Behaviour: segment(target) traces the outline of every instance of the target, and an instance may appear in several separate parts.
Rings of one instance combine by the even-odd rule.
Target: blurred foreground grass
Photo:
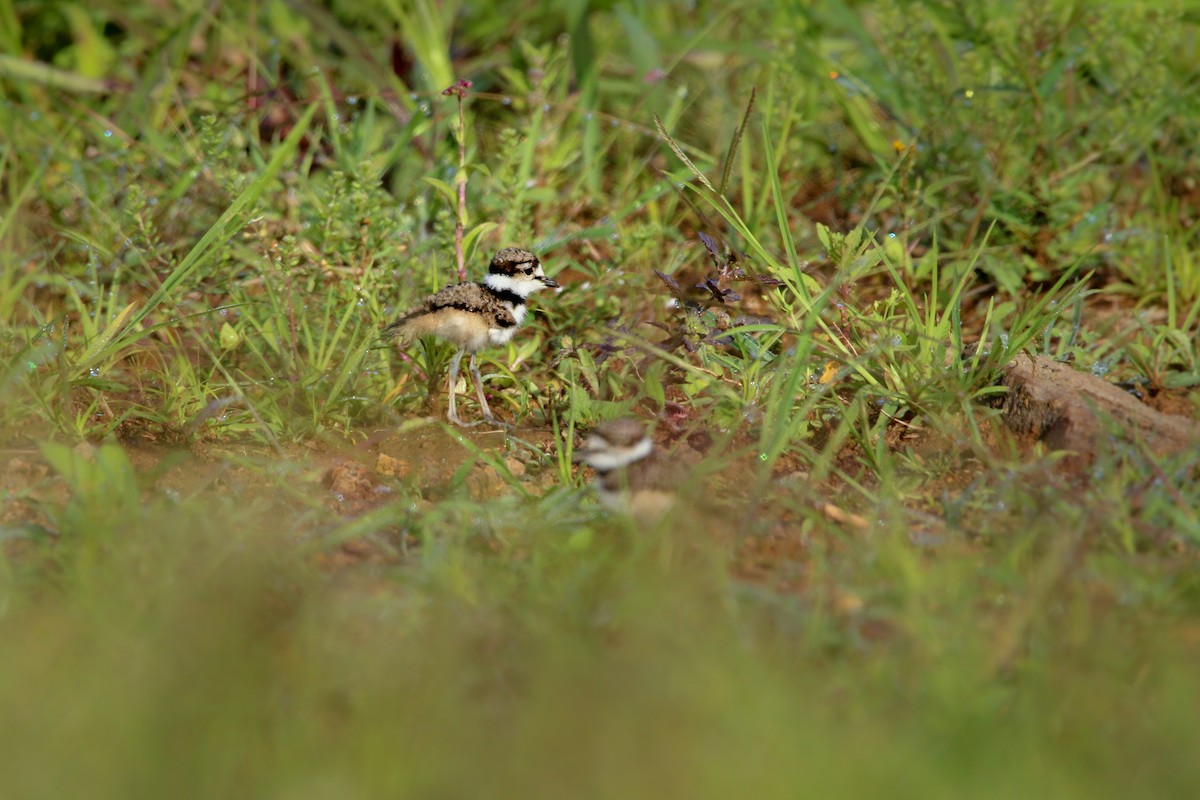
[[[1200,632],[1191,613],[1200,594],[1196,572],[1145,560],[1134,574],[1117,558],[1058,552],[1005,568],[1006,547],[965,557],[900,558],[895,528],[811,557],[810,569],[844,586],[875,586],[864,609],[840,608],[817,591],[792,597],[728,579],[715,543],[679,532],[624,539],[615,530],[591,548],[567,548],[564,527],[531,506],[488,515],[498,545],[482,550],[461,527],[429,531],[432,542],[403,568],[322,572],[254,509],[140,511],[111,539],[58,555],[5,589],[4,653],[0,666],[4,781],[8,797],[410,796],[793,797],[798,793],[843,796],[938,796],[1185,797],[1198,785],[1195,664]],[[1029,523],[1039,541],[1062,532],[1045,519]],[[906,567],[910,575],[876,576]]]
[[[259,2],[125,4],[0,0],[0,445],[0,797],[710,796],[1191,797],[1200,793],[1200,599],[1198,451],[1156,454],[1116,434],[1081,468],[1065,469],[1061,455],[1011,443],[989,405],[1003,361],[1036,350],[1118,383],[1156,408],[1195,417],[1200,404],[1197,15],[1186,4],[994,3],[649,3]],[[446,347],[424,342],[404,364],[377,340],[381,324],[454,275],[455,180],[469,177],[466,237],[473,278],[496,246],[532,245],[567,291],[536,303],[534,323],[485,359],[492,407],[520,425],[508,439],[454,438],[415,418],[440,411]],[[696,457],[680,510],[653,531],[603,516],[570,464],[573,432],[623,413],[657,418],[671,446]],[[460,173],[456,108],[440,91],[461,77],[475,81],[466,101],[467,173]],[[371,471],[386,445],[398,456],[396,472]]]

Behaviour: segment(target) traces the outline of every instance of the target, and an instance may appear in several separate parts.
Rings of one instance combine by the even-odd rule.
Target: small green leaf
[[[818,238],[827,255],[832,256],[831,230],[825,225],[818,222],[816,225]]]
[[[655,371],[650,371],[645,375],[644,384],[646,394],[660,407],[665,406],[665,391],[662,383],[658,375]]]
[[[75,72],[86,78],[102,78],[107,76],[117,57],[117,52],[92,22],[84,6],[73,4],[68,4],[62,7],[62,12],[67,18],[74,40],[73,54],[75,61]]]
[[[465,233],[463,243],[465,258],[470,261],[478,244],[478,241],[485,235],[499,227],[497,223],[488,221],[478,224]]]
[[[427,177],[423,177],[422,180],[437,190],[447,201],[452,209],[455,209],[457,205],[457,195],[455,189],[449,184],[444,181],[435,178]]]
[[[219,345],[222,350],[232,350],[237,348],[241,342],[241,336],[233,327],[229,322],[224,322],[219,333]]]

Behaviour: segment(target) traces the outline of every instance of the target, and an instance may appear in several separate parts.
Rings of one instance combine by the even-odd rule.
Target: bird
[[[431,335],[456,345],[457,350],[450,363],[448,381],[449,389],[448,420],[461,427],[472,427],[480,422],[464,423],[457,414],[455,389],[463,356],[470,354],[469,367],[476,389],[484,420],[492,424],[504,426],[492,413],[486,399],[477,362],[477,353],[487,347],[507,344],[527,317],[527,297],[544,289],[559,289],[559,284],[545,275],[540,260],[532,251],[516,247],[507,247],[498,251],[491,260],[488,273],[482,282],[465,282],[449,285],[423,300],[385,328],[382,335],[406,343],[422,336]]]
[[[682,464],[655,446],[643,423],[633,418],[620,418],[601,423],[590,432],[581,448],[574,453],[574,460],[590,466],[596,473],[595,487],[601,503],[610,510],[629,516],[645,524],[653,524],[668,512],[677,502],[676,489],[685,476]]]

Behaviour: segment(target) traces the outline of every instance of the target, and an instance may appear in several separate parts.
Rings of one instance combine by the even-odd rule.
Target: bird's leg
[[[451,361],[449,369],[448,385],[449,403],[447,418],[453,423],[461,427],[470,427],[479,423],[465,423],[458,418],[456,407],[456,395],[455,391],[461,363],[464,353],[464,349],[459,349],[455,354]],[[474,356],[472,356],[472,365],[474,362]]]
[[[477,356],[473,353],[468,364],[476,387],[477,395],[482,411],[484,419],[489,423],[505,427],[509,427],[507,424],[499,420],[493,415],[487,402],[483,387],[482,377],[479,370],[477,362]]]

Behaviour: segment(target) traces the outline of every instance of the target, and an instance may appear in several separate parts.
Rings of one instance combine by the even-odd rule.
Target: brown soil
[[[477,500],[505,492],[506,484],[494,467],[474,459],[471,452],[437,425],[426,425],[402,432],[379,431],[360,442],[329,440],[271,450],[261,446],[195,446],[190,450],[150,444],[124,444],[124,449],[138,475],[149,476],[144,495],[147,503],[163,495],[186,499],[208,495],[231,497],[248,506],[267,507],[275,524],[312,535],[394,500],[398,492],[408,492],[424,505],[441,498],[455,473],[465,469],[465,485]],[[41,507],[65,505],[71,495],[64,481],[52,471],[35,447],[0,448],[0,527],[10,531],[24,530],[31,536],[55,537],[56,532]],[[551,473],[504,454],[505,432],[479,430],[462,434],[476,449],[501,455],[509,472],[544,486]],[[335,556],[334,561],[343,564],[381,555],[363,542],[347,542],[336,549],[350,559]],[[534,447],[552,451],[551,434],[545,431],[520,431],[520,438]],[[6,553],[11,553],[22,539],[14,536],[5,543]],[[76,449],[86,459],[94,446],[84,443]]]
[[[146,497],[163,492],[187,499],[210,493],[270,506],[275,524],[291,527],[317,543],[350,520],[405,496],[417,515],[460,485],[476,500],[509,494],[513,478],[539,492],[556,483],[554,434],[548,430],[495,431],[478,428],[452,434],[440,425],[409,422],[398,429],[379,430],[358,441],[327,439],[272,451],[260,446],[198,445],[189,451],[151,444],[127,444],[125,449],[138,473],[154,476]],[[881,511],[854,507],[859,495],[846,482],[871,483],[860,452],[849,446],[836,456],[831,477],[814,486],[802,460],[792,454],[778,460],[765,488],[751,488],[759,472],[753,441],[744,435],[718,448],[737,455],[696,488],[694,525],[720,533],[733,578],[777,592],[808,594],[862,630],[864,638],[886,637],[887,624],[860,615],[861,599],[815,585],[810,570],[813,549],[837,551],[869,534]],[[1184,409],[1177,395],[1155,393],[1146,405],[1107,381],[1050,360],[1021,358],[1009,367],[1005,380],[1011,391],[1000,410],[1005,424],[1025,440],[1073,450],[1086,460],[1109,439],[1113,423],[1158,454],[1200,441],[1200,424],[1164,414],[1151,405]],[[901,422],[888,428],[887,446],[910,457],[921,484],[911,507],[887,511],[902,518],[916,547],[942,547],[944,524],[934,508],[919,508],[922,499],[961,492],[985,470],[991,453],[1010,452],[1012,434],[978,419],[983,428],[984,452],[977,452],[972,432],[949,427],[936,431]],[[0,450],[0,526],[8,530],[24,528],[53,537],[55,532],[40,507],[62,505],[68,498],[66,487],[31,446]],[[318,547],[317,564],[330,569],[397,560],[416,544],[399,521],[391,531]],[[681,404],[671,403],[655,438],[689,464],[698,462],[715,447],[713,434]],[[475,450],[504,463],[504,474],[474,454]],[[18,538],[4,543],[7,554],[22,546]]]

